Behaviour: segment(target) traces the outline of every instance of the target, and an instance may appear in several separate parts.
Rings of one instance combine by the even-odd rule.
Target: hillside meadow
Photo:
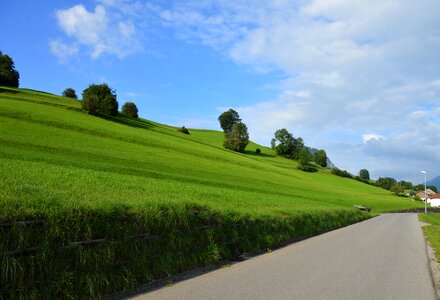
[[[190,136],[177,132],[177,128],[142,119],[134,119],[121,115],[114,117],[95,117],[82,112],[80,101],[36,91],[0,87],[0,252],[2,263],[0,297],[9,298],[61,297],[66,298],[97,297],[117,291],[125,290],[196,267],[238,257],[241,253],[274,248],[290,240],[313,235],[366,219],[371,215],[353,209],[354,204],[372,207],[372,214],[420,206],[408,198],[399,198],[385,190],[349,179],[335,176],[323,168],[316,173],[307,173],[296,169],[297,162],[279,157],[269,148],[250,142],[245,153],[237,153],[222,148],[223,133],[218,131],[190,129]],[[256,148],[263,150],[259,155],[255,153]]]

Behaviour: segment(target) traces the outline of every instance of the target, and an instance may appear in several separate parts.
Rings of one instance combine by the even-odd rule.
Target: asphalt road
[[[184,281],[147,293],[134,297],[134,299],[341,299],[435,299],[435,294],[429,270],[425,244],[420,224],[416,214],[391,214],[381,216],[350,226],[311,238],[254,258]]]

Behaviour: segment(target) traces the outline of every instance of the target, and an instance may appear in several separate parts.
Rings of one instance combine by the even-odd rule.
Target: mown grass
[[[438,261],[440,262],[440,214],[438,213],[429,213],[425,214],[419,214],[419,220],[431,224],[430,226],[424,226],[423,229],[425,235],[434,249],[437,260]]]
[[[0,254],[3,252],[0,294],[6,297],[64,297],[97,297],[102,294],[130,288],[147,281],[258,249],[272,248],[290,239],[316,234],[368,218],[367,214],[352,209],[353,205],[359,204],[371,207],[374,213],[412,207],[421,205],[404,198],[399,198],[384,190],[352,180],[331,175],[325,169],[313,174],[296,170],[297,163],[277,156],[271,149],[250,143],[245,154],[235,153],[222,148],[223,134],[217,131],[190,129],[190,135],[181,134],[172,127],[141,119],[132,119],[124,116],[101,118],[90,116],[80,111],[80,101],[34,91],[0,88],[0,223],[39,219],[45,220],[44,227],[14,225],[10,228],[0,227]],[[70,247],[74,242],[105,239],[102,243]],[[39,250],[25,255],[11,255],[14,251],[28,249],[37,245]],[[263,151],[258,155],[254,152],[257,147]],[[145,233],[154,237],[145,239]]]

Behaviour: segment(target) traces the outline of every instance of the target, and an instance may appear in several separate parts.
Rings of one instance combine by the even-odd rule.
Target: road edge
[[[431,245],[429,241],[425,235],[426,247],[426,248],[428,259],[429,268],[433,284],[437,299],[440,299],[440,265],[436,258],[435,253],[435,251]]]

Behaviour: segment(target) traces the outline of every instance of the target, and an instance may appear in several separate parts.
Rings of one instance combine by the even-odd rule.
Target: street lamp
[[[425,194],[425,213],[427,213],[427,198],[426,183],[426,173],[428,172],[424,171],[422,171],[420,172],[424,174],[424,178]]]

